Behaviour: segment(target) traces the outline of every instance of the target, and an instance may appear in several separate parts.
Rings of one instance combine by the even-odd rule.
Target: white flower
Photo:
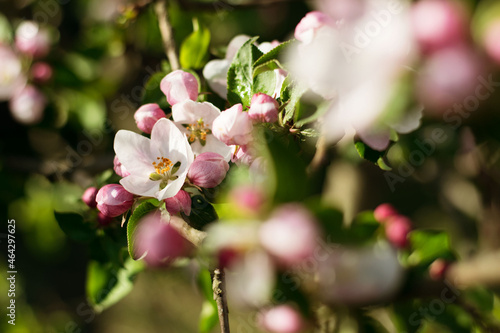
[[[218,140],[212,133],[212,123],[222,112],[212,104],[208,102],[199,103],[187,99],[186,101],[175,104],[172,108],[172,112],[173,120],[180,130],[187,138],[194,154],[198,155],[205,152],[212,152],[220,154],[228,162],[231,155],[231,148],[224,143]]]
[[[134,194],[149,197],[154,197],[160,200],[175,196],[183,185],[189,168],[194,159],[192,150],[185,136],[175,125],[172,121],[162,118],[156,122],[151,133],[151,139],[130,131],[120,130],[115,137],[114,148],[119,160],[130,174],[119,181],[122,186],[128,191]]]

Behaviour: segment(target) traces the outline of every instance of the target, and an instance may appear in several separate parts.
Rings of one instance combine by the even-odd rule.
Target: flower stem
[[[175,41],[173,37],[172,27],[169,20],[168,16],[166,0],[158,0],[155,4],[155,11],[158,18],[159,27],[161,35],[165,50],[166,55],[170,63],[172,70],[176,70],[180,69],[180,66],[176,48]]]
[[[214,298],[217,304],[220,325],[221,327],[221,333],[230,333],[229,322],[229,314],[226,297],[225,280],[225,274],[223,269],[216,268],[214,272],[213,277],[213,287]]]

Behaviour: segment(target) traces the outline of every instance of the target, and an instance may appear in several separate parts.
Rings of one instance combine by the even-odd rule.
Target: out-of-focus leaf
[[[301,96],[305,93],[306,87],[294,81],[288,75],[284,81],[281,90],[280,94],[282,103],[285,105],[284,110],[283,122],[286,123],[294,118],[297,104],[300,100]]]
[[[13,33],[12,28],[8,20],[4,15],[0,14],[0,42],[2,42],[6,44],[8,44],[12,41],[13,37]]]
[[[78,214],[74,213],[59,213],[55,212],[55,217],[60,227],[68,236],[74,240],[81,242],[88,242],[96,237],[96,228],[92,227],[90,223],[85,222],[82,216]]]
[[[494,307],[494,294],[486,288],[482,287],[476,287],[469,289],[465,290],[463,297],[469,301],[478,309],[482,312],[491,312]]]
[[[168,104],[166,100],[166,97],[161,90],[160,87],[161,80],[168,74],[164,72],[157,72],[151,76],[145,86],[144,93],[142,97],[142,104],[154,103],[158,104],[162,108],[167,108]]]
[[[407,261],[412,265],[428,264],[438,258],[447,257],[451,256],[450,240],[447,232],[423,230],[415,230],[410,233],[409,238],[411,243],[412,251]]]
[[[209,271],[203,268],[200,272],[197,279],[198,285],[205,299],[203,303],[202,308],[200,315],[199,331],[202,333],[210,332],[215,326],[218,322],[218,316],[217,305],[214,299],[213,300],[212,281],[211,276]]]
[[[198,230],[202,230],[207,225],[217,220],[218,216],[213,206],[201,195],[194,195],[192,198],[191,213],[189,216],[183,215],[184,218],[189,225],[194,228]]]
[[[98,313],[119,301],[129,293],[133,287],[133,281],[135,277],[144,267],[143,263],[135,261],[129,258],[125,262],[123,266],[119,266],[111,263],[102,263],[95,261],[90,261],[87,272],[87,281],[86,286],[87,296]]]
[[[395,303],[392,308],[393,310],[393,316],[392,321],[396,328],[398,332],[416,333],[421,327],[423,323],[423,318],[419,314],[418,309],[421,304],[419,301],[415,302],[411,301]]]
[[[372,148],[362,141],[359,140],[355,142],[355,146],[359,156],[377,165],[383,170],[392,170],[392,168],[385,163],[384,157],[386,153],[389,148],[383,151],[379,151]]]
[[[239,49],[230,66],[227,77],[228,91],[227,96],[229,103],[233,105],[236,104],[241,103],[245,106],[249,106],[251,100],[253,89],[253,64],[258,58],[262,56],[262,52],[253,44],[259,37],[255,37],[250,39]]]
[[[135,233],[138,225],[140,221],[144,216],[153,211],[157,209],[157,206],[147,201],[140,204],[134,211],[130,217],[127,223],[127,239],[128,249],[130,257],[135,260],[141,257],[142,253],[136,253],[134,244],[135,242]]]
[[[206,63],[208,59],[208,50],[211,38],[209,29],[199,24],[197,20],[194,20],[193,23],[194,31],[185,39],[181,45],[180,50],[180,63],[182,68],[189,69],[199,69],[203,67]]]

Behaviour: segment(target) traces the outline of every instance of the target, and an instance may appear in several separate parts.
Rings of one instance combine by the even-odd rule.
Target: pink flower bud
[[[23,124],[35,124],[41,121],[47,101],[44,95],[36,88],[34,86],[28,85],[14,95],[10,102],[10,110],[14,119]]]
[[[198,82],[196,78],[191,73],[185,72],[181,70],[177,70],[170,73],[163,78],[161,82],[160,87],[162,91],[166,96],[168,103],[172,106],[178,103],[189,99],[195,101],[197,100],[198,94]]]
[[[188,216],[190,215],[191,211],[191,198],[189,194],[184,190],[180,190],[174,197],[168,198],[164,200],[165,202],[167,211],[172,215],[178,214],[181,211]]]
[[[263,93],[258,93],[253,95],[250,108],[248,112],[248,116],[255,122],[262,122],[273,123],[278,120],[278,116],[279,104],[275,99],[270,96]]]
[[[415,3],[412,12],[412,21],[415,37],[423,52],[428,53],[451,46],[463,43],[467,38],[467,19],[465,10],[459,2],[447,0],[424,0]]]
[[[245,145],[241,146],[234,146],[235,150],[233,154],[231,156],[231,162],[235,163],[238,165],[244,164],[245,165],[251,165],[253,161],[254,161],[256,157],[256,153],[254,148],[253,150],[250,145]]]
[[[252,133],[253,127],[251,119],[249,117],[248,113],[244,112],[241,104],[237,104],[232,107],[224,111],[213,121],[212,128],[212,132],[215,137],[229,146],[232,145],[247,145],[252,139]]]
[[[147,134],[151,134],[152,129],[154,125],[158,120],[162,118],[166,118],[164,111],[160,108],[158,104],[151,103],[143,105],[135,112],[134,117],[138,128],[142,131]]]
[[[121,177],[125,177],[129,175],[131,175],[121,163],[118,158],[118,156],[115,156],[114,159],[113,163],[114,165],[113,170],[114,168],[115,173]]]
[[[234,189],[230,192],[229,196],[232,200],[238,207],[248,211],[255,212],[259,212],[265,203],[265,199],[264,195],[262,191],[252,186],[242,186]]]
[[[15,44],[18,50],[28,55],[35,57],[44,57],[49,53],[50,49],[51,41],[49,33],[46,29],[40,28],[38,24],[34,22],[30,21],[23,21],[18,27],[15,34]]]
[[[312,41],[318,30],[326,26],[334,26],[334,23],[330,17],[323,13],[318,11],[314,11],[308,13],[298,24],[295,29],[294,35],[296,39],[306,44],[310,43]]]
[[[280,305],[260,312],[257,318],[258,324],[262,330],[265,330],[274,333],[296,333],[302,331],[305,327],[305,325],[301,315],[297,310],[289,305]]]
[[[386,228],[385,230],[386,236],[390,243],[397,248],[403,248],[407,247],[408,243],[408,235],[412,228],[412,223],[407,217],[399,215],[400,216],[395,216],[386,221]]]
[[[95,208],[97,206],[96,197],[98,190],[96,187],[90,187],[86,189],[83,194],[82,197],[83,202],[89,207],[91,208]]]
[[[107,216],[112,217],[118,216],[124,213],[131,208],[134,200],[134,196],[123,188],[123,186],[116,184],[109,184],[102,187],[98,192],[96,196],[97,206],[100,212]]]
[[[33,78],[33,80],[39,83],[44,83],[48,81],[52,78],[53,72],[52,68],[48,63],[42,62],[38,62],[34,64],[33,64],[31,68],[31,75]]]
[[[159,212],[149,214],[140,221],[135,234],[135,250],[137,256],[141,256],[147,252],[146,256],[144,259],[148,265],[155,267],[164,266],[168,264],[177,258],[189,256],[192,251],[192,246],[178,231],[171,223],[163,220]],[[175,216],[172,216],[171,219],[179,219]]]
[[[13,51],[9,45],[3,44],[0,43],[0,59],[2,60],[0,63],[0,101],[5,101],[11,99],[14,94],[24,87],[26,83],[26,79],[24,75],[21,61],[17,54]]]
[[[485,32],[483,39],[485,49],[487,53],[496,63],[500,64],[500,43],[497,42],[500,40],[500,20],[498,19],[491,23],[490,23]]]
[[[390,218],[394,216],[398,215],[398,213],[394,207],[391,204],[386,203],[379,205],[374,211],[374,216],[377,221],[381,223],[385,222]]]
[[[283,206],[276,210],[269,220],[263,223],[259,231],[259,236],[262,246],[281,263],[288,266],[293,266],[312,256],[317,244],[316,242],[319,236],[319,231],[314,217],[303,207],[297,204],[289,204]]]
[[[205,188],[213,188],[220,184],[224,179],[229,168],[229,164],[225,161],[224,157],[219,154],[211,152],[206,152],[197,156],[189,169],[187,176],[192,184]]]
[[[114,218],[109,216],[104,215],[102,212],[98,212],[97,218],[98,224],[102,227],[108,226],[110,224],[114,221]]]
[[[445,277],[446,272],[449,266],[449,263],[443,259],[437,259],[430,265],[429,270],[429,275],[432,280],[437,280],[435,281],[443,280]]]

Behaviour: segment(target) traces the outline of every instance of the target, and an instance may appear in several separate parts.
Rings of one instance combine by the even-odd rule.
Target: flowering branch
[[[225,274],[223,269],[216,268],[214,272],[213,277],[213,286],[214,298],[216,301],[218,310],[219,320],[221,328],[221,333],[230,333],[229,322],[229,314],[226,297],[225,280]]]
[[[166,0],[158,0],[155,4],[155,11],[158,18],[159,28],[161,33],[162,39],[167,57],[170,63],[172,70],[176,70],[180,69],[179,59],[178,59],[176,47],[174,37],[173,39],[172,27],[169,20],[168,15],[167,9]]]

